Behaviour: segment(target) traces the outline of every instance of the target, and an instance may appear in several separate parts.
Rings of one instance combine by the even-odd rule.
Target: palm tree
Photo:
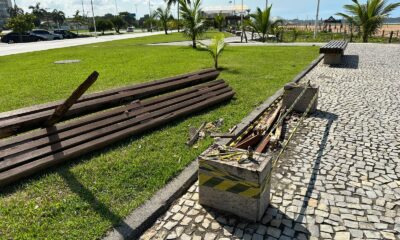
[[[35,27],[39,27],[41,23],[45,16],[45,10],[40,7],[40,3],[36,3],[36,5],[32,5],[28,7],[32,10],[32,13],[36,18],[34,22]]]
[[[220,32],[222,32],[222,29],[223,23],[225,19],[224,15],[221,13],[219,13],[219,14],[215,16],[214,20]]]
[[[164,29],[166,35],[168,35],[168,21],[172,18],[170,10],[170,6],[168,4],[167,7],[163,9],[164,8],[159,7],[156,11],[157,16],[161,22],[162,25]]]
[[[178,33],[180,30],[180,22],[179,24],[180,20],[180,0],[163,0],[167,3],[168,7],[172,7],[170,6],[173,5],[177,4],[177,16],[178,26],[177,24],[178,28]],[[190,3],[190,0],[186,0],[186,3]]]
[[[62,11],[59,11],[55,9],[54,9],[52,13],[51,14],[52,19],[56,24],[57,22],[58,29],[60,29],[60,24],[61,26],[64,22],[66,18],[65,15],[66,14]]]
[[[211,44],[209,45],[208,46],[200,42],[199,43],[200,46],[204,49],[208,51],[212,57],[214,61],[215,70],[216,69],[218,69],[218,64],[220,55],[221,55],[225,48],[227,44],[226,45],[224,38],[225,40],[224,34],[220,33],[219,33],[211,40]]]
[[[266,9],[267,10],[262,10],[258,7],[255,14],[250,14],[251,19],[247,24],[254,29],[254,31],[258,33],[260,37],[262,42],[265,42],[267,39],[267,32],[275,28],[280,24],[282,23],[282,20],[278,20],[274,21],[271,20],[271,14],[272,4],[271,6]]]
[[[367,3],[362,4],[357,0],[352,0],[354,4],[348,5],[344,5],[344,9],[349,13],[337,13],[337,15],[341,16],[347,20],[350,24],[354,24],[361,33],[363,42],[368,42],[369,37],[376,33],[379,28],[383,25],[384,21],[389,15],[393,11],[398,7],[400,7],[400,2],[388,4],[387,0],[367,0]]]
[[[182,16],[183,20],[184,29],[183,32],[187,37],[191,39],[193,44],[193,48],[197,48],[196,42],[197,38],[201,36],[205,31],[206,29],[205,30],[204,20],[202,16],[202,11],[200,7],[201,5],[201,0],[195,0],[191,3],[187,3],[187,1],[185,0],[179,0],[180,8],[180,12]]]

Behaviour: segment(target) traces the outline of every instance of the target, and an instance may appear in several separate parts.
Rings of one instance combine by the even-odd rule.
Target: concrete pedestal
[[[270,197],[270,189],[271,185],[269,180],[272,168],[271,159],[265,155],[255,153],[253,159],[257,160],[259,164],[247,160],[246,163],[240,164],[236,159],[238,156],[222,160],[216,160],[211,156],[215,155],[215,149],[210,148],[199,158],[199,200],[200,204],[255,222],[260,221],[269,205]],[[245,160],[247,155],[245,151],[237,149],[237,152],[245,154],[244,158]]]
[[[325,54],[324,59],[324,63],[330,65],[337,65],[341,64],[342,60],[342,56],[344,55],[340,54]]]
[[[319,89],[317,86],[313,85],[309,86],[305,84],[299,84],[291,83],[286,85],[285,85],[284,89],[285,91],[283,97],[283,107],[287,109],[291,107],[306,87],[308,87],[306,91],[295,106],[293,110],[300,113],[304,113],[307,109],[311,101],[317,93],[318,96]],[[316,111],[318,104],[318,99],[316,99],[313,105],[312,105],[309,113],[312,113]]]

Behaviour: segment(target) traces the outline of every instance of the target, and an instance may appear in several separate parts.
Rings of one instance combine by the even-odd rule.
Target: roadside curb
[[[135,210],[116,227],[111,230],[103,239],[106,240],[133,239],[138,239],[142,233],[152,226],[159,216],[166,212],[172,204],[175,201],[185,193],[193,184],[197,179],[197,174],[198,164],[197,159],[188,166],[176,177],[160,190],[149,200]],[[269,98],[246,117],[242,122],[238,124],[234,134],[236,136],[243,132],[248,124],[256,119],[273,103],[283,94],[283,88],[280,88],[274,95]],[[290,82],[297,83],[302,79],[313,69],[320,63],[325,56],[321,55],[316,59],[304,70]],[[231,139],[223,139],[216,142],[219,144],[227,144]]]

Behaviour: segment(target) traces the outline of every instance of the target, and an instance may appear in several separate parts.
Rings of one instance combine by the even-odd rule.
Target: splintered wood
[[[281,138],[282,132],[282,123],[278,125],[275,129],[272,129],[277,122],[280,117],[283,110],[282,107],[282,103],[280,102],[267,111],[258,121],[251,126],[249,128],[239,139],[237,143],[233,144],[234,147],[247,150],[253,150],[259,153],[265,153],[269,148],[276,148],[278,143]]]

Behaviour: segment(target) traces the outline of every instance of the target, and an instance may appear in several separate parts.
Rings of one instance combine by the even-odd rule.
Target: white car
[[[32,35],[36,36],[44,40],[59,40],[63,39],[63,36],[59,34],[55,34],[50,32],[46,30],[38,29],[34,30],[32,30],[31,35]]]
[[[127,30],[127,32],[134,32],[134,29],[136,28],[132,27],[128,27]]]

